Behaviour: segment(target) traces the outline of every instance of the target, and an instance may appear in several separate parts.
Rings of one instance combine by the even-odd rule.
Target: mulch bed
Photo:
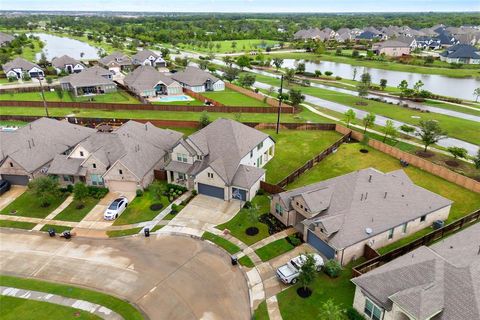
[[[245,232],[247,235],[252,236],[257,235],[259,233],[259,229],[256,227],[250,227],[246,229]]]
[[[312,295],[312,291],[311,289],[307,287],[306,290],[302,287],[299,287],[296,291],[298,295],[302,298],[307,298]]]
[[[434,156],[434,153],[422,151],[416,151],[415,154],[421,157],[426,158],[430,158]]]
[[[362,153],[367,153],[370,151],[366,149],[360,149],[359,151]]]
[[[444,162],[449,166],[454,167],[458,167],[459,165],[459,163],[453,160],[448,160]]]
[[[265,213],[260,216],[259,220],[260,222],[265,224],[268,226],[269,234],[270,235],[277,233],[286,229],[286,226],[277,219],[272,215],[269,213]]]
[[[163,204],[159,203],[155,203],[151,205],[150,208],[151,211],[157,211],[162,209],[163,208]]]
[[[355,102],[355,105],[363,106],[367,106],[368,104],[368,102],[362,101],[358,101],[360,102]]]

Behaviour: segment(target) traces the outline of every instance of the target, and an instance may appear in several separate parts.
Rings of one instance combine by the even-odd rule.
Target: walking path
[[[10,287],[0,286],[0,293],[2,296],[6,296],[51,303],[86,311],[106,320],[123,320],[123,317],[114,311],[101,305],[82,300],[74,299],[39,291],[27,290]]]

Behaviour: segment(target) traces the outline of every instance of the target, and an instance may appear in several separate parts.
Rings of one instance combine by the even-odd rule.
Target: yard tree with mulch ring
[[[455,146],[452,146],[447,148],[448,152],[453,156],[455,160],[458,158],[462,158],[466,159],[468,155],[468,151],[464,148]],[[447,162],[446,160],[446,164],[451,166],[455,166],[455,167],[459,165],[457,161],[448,160]]]
[[[88,188],[84,183],[79,182],[74,185],[73,190],[73,196],[75,201],[79,202],[76,207],[76,209],[82,209],[85,205],[85,201],[90,195]]]
[[[317,273],[316,269],[315,260],[313,254],[305,253],[305,260],[299,271],[298,280],[300,286],[297,290],[298,295],[303,298],[308,298],[312,294],[312,290],[308,287],[314,280]]]
[[[44,177],[39,177],[29,182],[28,186],[30,190],[40,201],[40,205],[44,208],[50,206],[54,199],[59,196],[60,193],[59,184],[57,180],[51,177],[47,176],[42,176]]]
[[[246,203],[248,203],[247,214],[248,220],[249,220],[251,224],[256,224],[259,220],[259,207],[255,204],[253,204],[249,202]],[[254,236],[258,234],[259,233],[259,229],[257,227],[253,226],[249,226],[245,231],[246,234],[250,236]]]
[[[351,123],[355,120],[356,116],[356,114],[353,109],[348,109],[344,114],[344,119],[343,119],[347,124],[347,128],[349,128],[350,123]]]

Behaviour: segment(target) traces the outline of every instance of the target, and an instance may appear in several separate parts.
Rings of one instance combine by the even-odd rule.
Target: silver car
[[[104,214],[104,219],[107,220],[113,220],[117,218],[124,211],[128,205],[128,199],[124,197],[121,197],[116,199],[109,205]]]
[[[295,284],[299,275],[301,267],[304,263],[306,259],[305,255],[302,254],[294,258],[289,261],[284,265],[280,266],[276,271],[277,276],[283,283],[288,284]],[[315,260],[315,266],[317,271],[320,271],[324,263],[322,257],[316,253],[312,253]]]

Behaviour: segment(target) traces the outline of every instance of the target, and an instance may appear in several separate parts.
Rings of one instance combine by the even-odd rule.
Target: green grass
[[[166,226],[164,225],[157,225],[155,226],[153,227],[155,228],[152,228],[151,232],[154,232],[159,230],[163,228],[164,227]]]
[[[0,227],[9,228],[13,228],[29,230],[33,229],[36,225],[35,223],[24,222],[20,221],[0,220]]]
[[[221,237],[209,232],[205,232],[202,236],[202,239],[210,241],[226,250],[229,254],[234,254],[240,251],[240,248],[234,244],[227,240]]]
[[[12,215],[11,211],[16,210],[15,216],[21,216],[39,218],[44,218],[60,205],[60,204],[64,202],[67,196],[66,194],[62,194],[58,197],[56,197],[48,207],[42,207],[39,200],[31,191],[27,190],[6,207],[0,211],[0,214],[5,214]]]
[[[267,225],[258,221],[252,223],[249,218],[247,213],[247,209],[242,208],[231,220],[215,227],[220,230],[228,229],[233,236],[248,245],[255,243],[269,236],[268,227]],[[258,215],[269,213],[270,209],[270,201],[267,195],[258,195],[253,198],[252,204],[258,206]],[[246,235],[245,230],[249,227],[257,227],[259,230],[259,234],[252,236]]]
[[[138,228],[134,228],[123,230],[116,230],[108,231],[106,232],[108,237],[112,238],[116,237],[120,237],[138,234],[143,228],[141,227],[136,227]]]
[[[258,100],[245,95],[237,91],[227,88],[226,87],[224,91],[206,92],[201,94],[205,96],[205,97],[210,98],[227,106],[238,106],[259,107],[271,107],[267,103]]]
[[[18,127],[22,127],[27,125],[28,123],[23,121],[11,120],[0,120],[0,126],[9,127],[15,126]]]
[[[133,201],[129,203],[127,208],[115,221],[113,225],[123,225],[136,223],[146,221],[150,221],[159,214],[162,210],[168,206],[170,202],[166,196],[161,196],[161,200],[157,200],[154,196],[153,193],[146,189],[141,197],[136,197]],[[163,206],[161,210],[155,211],[150,210],[150,206],[155,203],[161,203]]]
[[[352,306],[355,289],[355,286],[350,281],[352,275],[351,270],[351,265],[345,267],[338,278],[330,278],[324,272],[319,273],[311,285],[308,286],[313,290],[312,295],[306,299],[299,297],[296,291],[299,287],[299,284],[292,286],[278,294],[277,297],[281,315],[285,320],[304,319],[317,319],[321,310],[321,304],[331,299],[337,305],[344,309]]]
[[[0,310],[2,310],[2,320],[37,319],[79,319],[83,320],[92,319],[101,319],[100,317],[83,310],[51,303],[7,296],[0,296]]]
[[[46,101],[57,102],[87,102],[110,103],[119,103],[136,104],[140,103],[139,101],[124,91],[120,91],[92,96],[86,97],[81,97],[83,96],[76,97],[66,91],[45,91],[44,93]],[[40,91],[37,92],[7,93],[0,95],[0,100],[33,101],[43,101],[42,95]]]
[[[262,301],[258,306],[254,313],[254,320],[269,320],[269,317],[267,308],[266,301]]]
[[[127,92],[119,90],[120,91],[108,93],[96,95],[92,97],[75,97],[72,99],[76,102],[87,102],[108,103],[114,103],[137,104],[141,103],[134,97],[128,94]]]
[[[234,40],[212,41],[213,45],[212,51],[208,48],[180,43],[178,46],[179,48],[189,50],[208,53],[210,52],[217,53],[226,53],[247,51],[256,50],[260,49],[258,47],[263,41],[268,45],[272,46],[281,42],[272,40],[253,39],[246,39],[242,40]],[[236,41],[236,47],[232,49],[232,43]],[[217,44],[220,44],[220,48],[217,48]],[[266,48],[260,48],[263,50]]]
[[[71,221],[75,222],[80,221],[92,210],[94,206],[98,204],[99,200],[91,197],[88,197],[84,202],[84,207],[80,209],[77,209],[77,206],[81,204],[79,201],[73,201],[62,211],[54,217],[54,220]]]
[[[282,238],[256,250],[255,251],[262,261],[266,261],[271,260],[271,259],[281,255],[295,248],[294,247],[294,246],[285,239],[287,238]]]
[[[190,106],[203,106],[204,104],[204,103],[198,100],[194,99],[195,100],[187,101],[180,101],[162,102],[156,101],[151,103],[155,105],[171,105]]]
[[[480,107],[475,110],[472,109],[450,104],[445,102],[435,100],[426,100],[425,104],[429,106],[437,107],[439,108],[446,109],[472,115],[479,116],[480,116]]]
[[[63,284],[31,279],[12,277],[13,276],[0,275],[0,285],[5,286],[9,286],[17,288],[51,293],[70,298],[79,299],[102,305],[118,313],[126,320],[139,320],[144,319],[141,313],[129,303],[127,301],[96,291]],[[43,317],[35,317],[35,319],[40,319]]]
[[[171,213],[171,212],[166,215],[163,219],[164,220],[172,220],[175,216],[179,215],[177,214],[186,206],[181,205],[177,205],[177,209],[178,209],[177,213]]]
[[[65,231],[70,231],[74,228],[68,226],[56,225],[45,224],[40,230],[41,231],[48,232],[50,228],[51,229],[54,229],[56,233],[62,233]]]
[[[276,142],[274,157],[265,166],[267,173],[266,178],[268,183],[278,183],[289,174],[306,163],[309,160],[326,149],[337,140],[341,138],[340,134],[333,130],[328,131],[318,130],[305,131],[299,130],[283,130],[277,135],[274,130],[266,131]]]
[[[246,255],[239,259],[238,260],[239,264],[248,268],[253,268],[255,265],[250,258]]]

